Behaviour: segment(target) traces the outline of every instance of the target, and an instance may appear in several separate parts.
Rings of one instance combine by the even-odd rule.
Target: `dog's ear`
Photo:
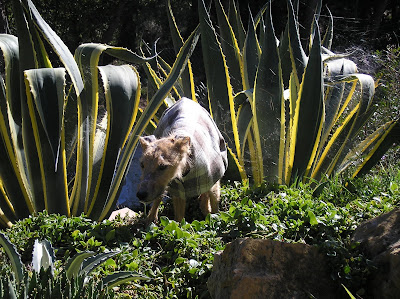
[[[156,139],[157,138],[153,135],[148,135],[150,136],[140,137],[139,140],[140,142],[143,150],[144,150],[148,147],[150,143],[154,142]]]
[[[191,142],[191,140],[189,136],[180,136],[176,135],[174,138],[175,143],[175,147],[181,152],[188,152],[190,148]]]

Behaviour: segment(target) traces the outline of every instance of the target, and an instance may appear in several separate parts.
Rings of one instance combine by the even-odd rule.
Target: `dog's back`
[[[227,151],[223,137],[208,112],[198,104],[188,98],[183,98],[165,111],[154,133],[156,139],[173,135],[189,136],[191,140],[191,166],[189,172],[185,174],[182,179],[176,179],[170,183],[169,191],[171,195],[183,198],[190,198],[195,197],[209,190],[223,175],[227,168]]]

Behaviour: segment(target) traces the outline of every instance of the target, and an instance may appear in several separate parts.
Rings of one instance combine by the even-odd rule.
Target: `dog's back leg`
[[[146,219],[146,226],[150,225],[153,222],[157,222],[158,220],[158,212],[159,206],[161,202],[162,198],[162,196],[160,196],[154,200],[150,210]]]
[[[185,214],[186,204],[186,200],[178,197],[174,197],[174,195],[172,198],[173,202],[175,219],[178,223],[179,222],[184,218]]]
[[[199,196],[199,204],[201,211],[204,216],[207,216],[210,212],[211,214],[210,196],[210,194],[208,194],[212,191],[207,191]]]
[[[200,195],[199,199],[200,203],[200,208],[204,216],[208,215],[210,213],[217,213],[219,209],[220,188],[220,183],[221,182],[217,181],[210,190]]]
[[[211,213],[217,213],[219,209],[220,191],[220,181],[217,181],[208,193],[209,193],[211,208]]]
[[[211,213],[217,213],[219,209],[219,199],[221,196],[221,186],[219,182],[220,181],[217,181],[208,193],[210,197],[211,211]]]

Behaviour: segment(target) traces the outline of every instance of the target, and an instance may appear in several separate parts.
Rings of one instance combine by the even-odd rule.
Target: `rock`
[[[400,298],[400,209],[394,209],[392,211],[370,220],[363,223],[357,228],[352,237],[352,241],[360,243],[360,248],[368,258],[372,260],[376,269],[368,279],[366,292],[368,295],[363,298]]]
[[[118,216],[116,215],[120,215],[121,218],[127,217],[130,218],[135,218],[137,217],[137,213],[128,208],[123,208],[112,212],[109,218],[109,220],[113,220]]]
[[[235,298],[245,299],[264,298],[335,298],[337,286],[330,278],[329,271],[325,261],[325,256],[319,252],[317,248],[299,243],[291,244],[271,240],[253,239],[237,239],[226,246],[225,250],[215,255],[212,273],[207,283],[211,296],[216,299]]]

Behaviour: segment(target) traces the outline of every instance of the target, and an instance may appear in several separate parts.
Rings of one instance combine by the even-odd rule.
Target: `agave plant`
[[[376,130],[373,134],[360,137],[359,132],[374,112],[373,97],[376,84],[371,76],[358,73],[356,65],[344,56],[332,52],[333,20],[332,15],[325,34],[321,39],[318,23],[322,2],[318,4],[310,33],[309,48],[305,49],[301,46],[297,18],[298,1],[288,0],[288,20],[285,30],[280,39],[276,37],[272,21],[270,0],[253,19],[250,14],[248,28],[244,28],[238,9],[238,2],[230,1],[228,11],[223,7],[220,0],[214,0],[218,24],[214,26],[204,0],[198,0],[202,50],[207,84],[209,110],[228,143],[231,156],[227,178],[252,178],[257,185],[264,180],[271,183],[289,184],[296,179],[318,181],[331,174],[343,172],[349,165],[358,164],[351,171],[351,175],[356,176],[366,172],[373,166],[393,143],[394,137],[399,134],[400,126],[398,120],[392,120]],[[168,12],[173,36],[179,41],[179,31],[169,4]],[[191,75],[180,80],[184,82],[192,79]]]
[[[139,56],[128,49],[93,43],[79,45],[73,56],[63,42],[41,17],[31,0],[13,0],[13,9],[18,37],[6,34],[0,34],[0,47],[4,62],[0,83],[0,160],[0,224],[9,226],[17,220],[42,210],[71,216],[83,213],[96,220],[101,220],[108,216],[115,204],[139,137],[159,108],[183,70],[200,33],[196,29],[182,46],[174,64],[163,82],[159,84],[155,93],[144,111],[138,109],[141,89],[138,72],[129,64],[104,65],[100,63],[102,55],[109,55],[115,59],[136,64],[148,63],[152,59]],[[52,67],[52,63],[60,67]]]
[[[147,277],[130,271],[122,272],[115,272],[104,277],[98,282],[91,278],[90,273],[97,267],[118,253],[117,251],[96,254],[93,252],[80,252],[70,259],[60,272],[55,275],[54,270],[55,257],[53,248],[50,243],[46,240],[41,241],[35,240],[35,243],[32,258],[32,263],[33,273],[29,275],[22,262],[20,256],[15,247],[4,234],[0,232],[0,243],[5,250],[11,263],[13,272],[11,276],[3,275],[0,280],[0,294],[1,298],[104,298],[110,298],[108,290],[122,283],[137,280],[147,280]]]

